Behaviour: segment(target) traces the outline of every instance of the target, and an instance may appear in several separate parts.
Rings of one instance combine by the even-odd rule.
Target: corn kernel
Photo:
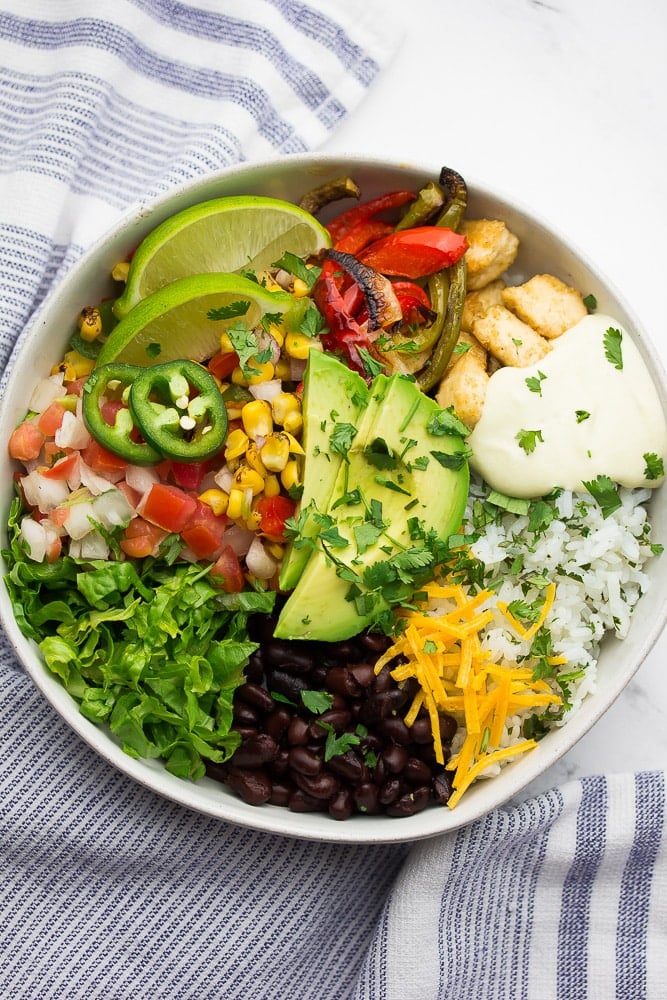
[[[251,441],[245,454],[245,460],[248,465],[252,469],[265,479],[268,470],[263,461],[260,450],[255,442]]]
[[[241,416],[244,429],[249,438],[255,440],[259,437],[266,437],[273,431],[273,423],[270,403],[265,400],[257,399],[249,402],[244,405]]]
[[[281,484],[278,476],[270,472],[265,478],[264,495],[267,497],[273,497],[279,495],[281,491]]]
[[[292,376],[292,368],[289,359],[281,356],[275,365],[274,378],[282,380],[290,380]]]
[[[301,433],[303,426],[303,418],[301,412],[295,411],[286,416],[283,424],[284,430],[293,436]]]
[[[273,558],[279,561],[283,558],[285,551],[285,547],[279,543],[267,540],[264,544],[267,551]]]
[[[285,467],[290,458],[290,444],[288,436],[284,433],[273,433],[268,436],[261,449],[261,459],[266,469],[271,472],[281,472]]]
[[[220,516],[226,513],[228,508],[229,498],[228,494],[222,490],[216,489],[208,489],[198,496],[199,500],[209,506],[216,516]]]
[[[67,366],[73,370],[75,379],[81,378],[89,375],[95,366],[95,360],[85,357],[75,350],[65,352],[64,361]]]
[[[276,324],[269,324],[269,333],[271,337],[275,340],[279,347],[282,347],[284,342],[284,331]]]
[[[305,452],[303,448],[296,438],[292,434],[286,430],[283,430],[289,441],[290,447],[290,453],[294,455],[304,456]]]
[[[77,377],[75,369],[73,365],[64,360],[53,366],[50,373],[52,375],[62,374],[64,383],[75,381]]]
[[[292,294],[297,298],[303,297],[309,294],[309,289],[307,284],[302,278],[295,277],[293,283]]]
[[[243,429],[237,428],[230,433],[227,438],[225,450],[225,457],[228,462],[245,454],[249,444],[249,438]]]
[[[261,515],[256,511],[251,511],[250,515],[245,519],[245,527],[250,531],[257,532],[260,526],[261,522]]]
[[[85,307],[81,312],[79,316],[77,326],[83,340],[87,342],[93,342],[98,338],[102,331],[102,318],[99,308],[95,307]]]
[[[120,261],[114,265],[111,272],[111,276],[114,281],[122,282],[126,282],[129,270],[130,264],[128,261]]]
[[[228,517],[235,521],[241,519],[243,515],[245,503],[245,499],[244,490],[235,488],[230,489],[227,513]]]
[[[271,404],[273,419],[277,424],[282,425],[285,419],[289,414],[300,410],[300,402],[295,393],[287,392],[280,392],[271,400]]]
[[[229,336],[227,332],[223,331],[220,336],[220,349],[222,353],[233,353],[235,349]]]
[[[248,465],[242,464],[236,471],[233,478],[234,488],[245,490],[251,490],[253,496],[256,496],[264,490],[264,478]]]
[[[306,360],[310,351],[313,346],[313,340],[305,335],[297,332],[291,332],[286,335],[284,345],[285,352],[291,357],[300,360]]]
[[[300,480],[298,464],[295,459],[291,459],[282,471],[280,475],[281,482],[285,490],[289,490],[301,484]]]

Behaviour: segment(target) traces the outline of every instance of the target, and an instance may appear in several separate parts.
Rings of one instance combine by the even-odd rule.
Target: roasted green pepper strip
[[[437,219],[435,225],[448,228],[458,231],[467,207],[468,192],[466,183],[462,176],[450,168],[443,167],[440,176],[440,184],[445,193],[446,198],[444,210]]]
[[[82,401],[82,410],[84,422],[89,432],[102,447],[132,464],[141,465],[159,464],[163,456],[150,443],[140,440],[135,421],[128,407],[128,396],[137,376],[144,370],[135,366],[121,363],[111,363],[94,369],[83,386]],[[106,409],[103,415],[102,406]]]
[[[199,461],[210,457],[219,451],[224,443],[227,431],[227,411],[216,381],[211,374],[195,362],[183,359],[171,361],[141,369],[130,390],[129,403],[132,415],[143,436],[162,456],[182,462]]]
[[[425,225],[438,210],[442,208],[445,201],[444,191],[435,183],[430,181],[420,190],[416,198],[408,207],[405,213],[395,227],[395,231],[400,231],[411,228]]]
[[[427,392],[440,381],[459,337],[461,321],[466,294],[466,279],[467,273],[464,256],[450,268],[449,289],[441,334],[429,360],[416,376],[417,382],[422,391]]]

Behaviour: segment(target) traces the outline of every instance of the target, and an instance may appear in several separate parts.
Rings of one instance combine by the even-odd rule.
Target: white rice
[[[519,640],[501,611],[496,609],[496,601],[536,601],[545,590],[530,585],[531,575],[545,576],[557,585],[555,599],[543,626],[551,632],[553,655],[567,657],[567,663],[556,669],[562,677],[581,670],[582,676],[566,683],[569,706],[548,723],[550,727],[563,725],[579,707],[585,697],[595,691],[598,655],[603,635],[610,633],[621,639],[627,635],[635,605],[650,584],[643,567],[652,555],[650,525],[645,505],[651,494],[651,490],[618,488],[622,506],[606,518],[591,495],[562,492],[551,504],[555,516],[544,530],[535,534],[529,529],[529,516],[498,511],[497,520],[479,529],[479,538],[471,544],[471,554],[485,565],[485,581],[496,581],[493,598],[483,606],[494,609],[494,621],[487,627],[482,642],[494,663],[514,665],[530,655],[531,640]],[[512,745],[522,739],[522,725],[534,708],[508,719],[500,746]],[[473,534],[473,504],[488,495],[488,488],[477,478],[472,481],[465,528],[467,534]],[[556,678],[548,681],[556,695],[564,693]],[[520,572],[512,572],[512,565],[517,556],[523,557]],[[457,751],[466,734],[462,730],[452,748]],[[485,777],[498,772],[498,764],[484,772]],[[528,658],[525,665],[536,662]]]

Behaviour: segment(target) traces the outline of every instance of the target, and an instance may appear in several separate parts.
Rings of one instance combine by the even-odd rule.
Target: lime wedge
[[[332,244],[326,229],[309,213],[286,201],[260,196],[233,196],[206,201],[190,207],[165,220],[142,241],[132,258],[125,289],[114,305],[115,316],[122,318],[141,300],[172,281],[187,275],[217,272],[259,271],[270,266],[286,252],[305,258]]]
[[[231,325],[240,322],[250,330],[258,325],[264,316],[273,315],[286,321],[291,310],[299,311],[299,304],[288,292],[269,291],[256,282],[238,275],[210,273],[180,278],[142,300],[117,324],[99,353],[97,361],[99,365],[115,361],[146,367],[156,363],[183,358],[201,362],[211,357],[219,350],[221,334]],[[208,313],[215,309],[222,318],[212,319]]]

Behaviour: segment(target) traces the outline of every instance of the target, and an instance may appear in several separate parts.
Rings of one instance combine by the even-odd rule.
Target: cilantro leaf
[[[601,510],[603,518],[607,518],[609,516],[622,505],[621,500],[615,485],[609,477],[604,475],[598,475],[595,480],[583,482],[584,487],[593,497],[598,504]]]
[[[618,370],[623,370],[622,345],[622,334],[620,330],[616,328],[610,327],[605,332],[603,340],[606,359]]]
[[[427,429],[430,433],[437,436],[450,435],[466,436],[470,434],[470,430],[455,414],[453,408],[449,408],[440,410],[428,421]]]
[[[301,698],[305,707],[314,714],[319,715],[331,708],[333,701],[333,695],[326,691],[308,690],[301,691]]]
[[[653,480],[660,478],[664,475],[664,464],[663,459],[659,457],[656,453],[644,453],[643,455],[646,465],[644,472],[646,479]]]
[[[525,382],[529,390],[541,396],[542,394],[542,383],[547,377],[544,373],[538,370],[537,376],[526,377]]]
[[[590,418],[591,415],[590,412],[583,410],[575,410],[576,423],[581,423]]]
[[[341,422],[335,424],[329,442],[331,450],[332,451],[346,456],[357,433],[357,429],[353,424]]]
[[[246,300],[239,300],[222,306],[211,308],[207,313],[207,318],[214,321],[233,319],[245,315],[248,311],[250,307],[250,301]]]
[[[473,452],[469,450],[464,451],[449,453],[437,451],[431,451],[431,454],[442,467],[456,471],[462,469],[465,465],[467,460]]]
[[[303,281],[310,292],[321,272],[321,268],[317,267],[308,267],[302,258],[288,251],[277,261],[272,266],[284,270]]]
[[[530,454],[535,450],[537,442],[543,442],[542,432],[539,430],[530,430],[520,429],[515,437],[518,442],[520,447],[524,450],[526,454]]]
[[[399,460],[393,453],[383,438],[377,437],[367,445],[364,451],[364,457],[368,463],[379,469],[390,470],[397,468],[399,464]]]

